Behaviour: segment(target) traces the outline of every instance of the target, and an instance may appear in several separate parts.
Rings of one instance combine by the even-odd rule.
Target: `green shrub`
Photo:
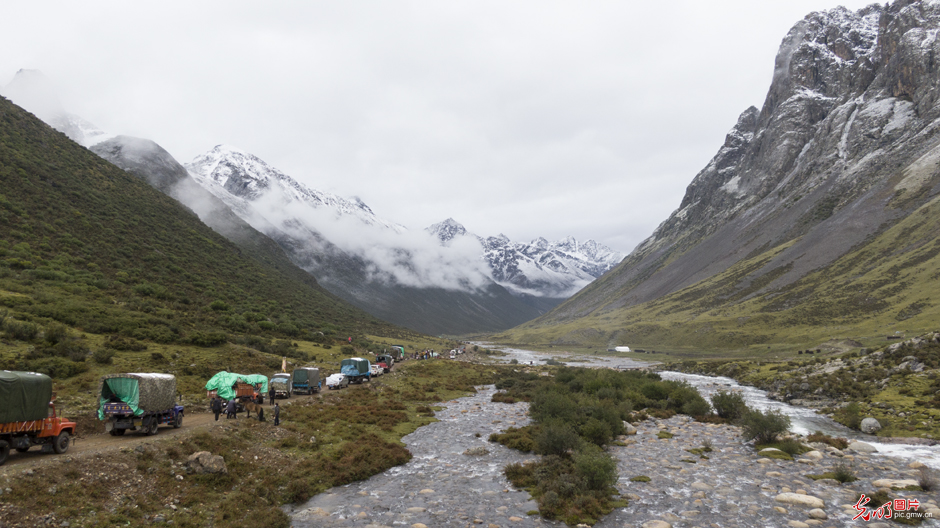
[[[579,418],[579,407],[577,403],[570,395],[564,394],[551,390],[544,390],[537,393],[532,402],[530,409],[530,415],[536,421],[560,420],[571,423],[577,423]]]
[[[700,397],[697,398],[685,403],[682,408],[682,413],[694,417],[705,417],[711,413],[711,407],[707,401]]]
[[[67,326],[57,323],[52,323],[45,328],[43,333],[45,341],[50,344],[54,345],[67,338],[70,336],[70,332]]]
[[[608,454],[598,447],[590,446],[574,454],[573,460],[579,476],[583,479],[589,489],[603,491],[615,485],[618,478],[617,465],[615,460]]]
[[[858,430],[862,420],[860,407],[857,402],[851,402],[840,410],[836,415],[840,422],[847,427]]]
[[[601,446],[609,442],[613,437],[611,430],[607,423],[592,417],[585,424],[581,426],[580,435],[590,442],[596,445]]]
[[[226,334],[219,332],[194,332],[190,338],[190,342],[194,345],[202,347],[211,347],[218,346],[225,343],[227,340]]]
[[[748,409],[742,394],[720,390],[711,397],[711,401],[716,413],[719,417],[731,420],[737,420],[743,417]]]
[[[11,339],[25,341],[31,341],[35,339],[40,330],[39,326],[33,323],[24,321],[20,321],[13,319],[7,319],[3,325],[3,329],[7,337]]]
[[[833,478],[841,483],[847,483],[856,481],[858,479],[853,468],[844,460],[840,460],[833,469]]]
[[[546,455],[562,455],[577,447],[580,441],[579,435],[571,426],[566,423],[556,422],[550,422],[542,425],[541,429],[535,438],[536,449],[536,453]]]
[[[779,410],[773,410],[765,412],[757,410],[751,410],[742,417],[740,424],[742,427],[742,434],[746,440],[755,440],[755,443],[762,444],[773,442],[779,434],[785,433],[790,428],[790,417],[783,415]]]
[[[93,362],[104,365],[112,364],[115,353],[114,351],[103,348],[102,349],[98,349],[93,352],[92,356]]]

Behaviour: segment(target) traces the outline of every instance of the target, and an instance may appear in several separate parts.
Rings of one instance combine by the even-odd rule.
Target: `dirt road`
[[[129,447],[134,447],[143,443],[150,443],[161,439],[178,435],[187,435],[197,430],[223,424],[226,420],[224,412],[216,423],[213,413],[191,413],[187,410],[184,414],[183,426],[178,429],[168,426],[160,426],[157,435],[151,437],[139,431],[130,431],[122,436],[112,436],[108,434],[97,434],[74,438],[69,450],[63,456],[50,453],[43,453],[39,446],[35,446],[23,454],[12,450],[6,463],[0,467],[0,476],[26,470],[46,462],[54,461],[64,456],[79,456],[104,452]],[[346,390],[356,390],[367,388],[369,384],[359,384],[335,391],[329,390],[324,386],[319,395],[326,397],[341,394]],[[294,395],[288,400],[278,400],[282,406],[288,401],[301,403],[318,395]],[[270,421],[271,405],[264,404],[266,418]],[[248,419],[244,413],[238,413],[238,420]],[[253,414],[251,420],[257,419]]]
[[[148,443],[173,436],[190,434],[197,430],[223,424],[227,420],[223,412],[216,423],[213,413],[185,413],[182,427],[178,429],[164,425],[160,426],[156,435],[150,436],[138,431],[129,431],[123,436],[114,436],[107,434],[96,434],[78,438],[74,438],[68,452],[62,455],[43,453],[41,447],[35,446],[23,453],[12,450],[6,463],[0,467],[0,476],[26,470],[42,463],[55,460],[63,456],[78,456],[90,453],[94,454],[127,447],[134,447],[142,443]],[[306,395],[295,395],[289,400],[278,400],[283,407],[284,401],[303,401],[313,397]],[[266,418],[270,421],[271,405],[264,404]],[[244,413],[239,413],[237,420],[256,419],[254,414],[248,419]],[[323,390],[321,394],[327,396],[334,391]]]

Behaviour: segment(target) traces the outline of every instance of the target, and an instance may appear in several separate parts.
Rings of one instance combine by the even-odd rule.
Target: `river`
[[[741,385],[731,378],[699,375],[668,371],[659,371],[662,378],[687,382],[698,390],[706,399],[719,390],[740,392],[749,406],[764,411],[772,409],[777,410],[791,418],[791,432],[804,435],[819,431],[834,436],[866,442],[876,447],[880,455],[918,461],[934,468],[940,469],[940,445],[930,446],[918,446],[899,444],[888,444],[876,441],[878,437],[852,430],[809,408],[796,406],[768,398],[767,392],[753,387]],[[520,363],[543,363],[549,359],[555,359],[575,367],[580,366],[623,368],[627,369],[648,367],[656,364],[625,358],[589,355],[574,355],[563,353],[547,353],[509,348],[500,348],[507,356],[496,356],[499,360],[507,362],[515,359]]]
[[[762,458],[741,440],[737,428],[696,422],[682,415],[665,420],[647,420],[637,425],[638,434],[624,445],[609,448],[618,463],[620,477],[617,488],[631,505],[611,513],[594,526],[598,528],[633,526],[661,522],[655,526],[769,526],[807,526],[807,509],[793,506],[782,507],[774,498],[791,490],[825,500],[826,526],[845,527],[854,526],[852,505],[859,492],[871,493],[870,483],[879,478],[910,478],[906,465],[911,459],[940,468],[940,448],[881,444],[862,439],[878,447],[878,454],[855,454],[853,464],[860,479],[855,485],[837,486],[811,481],[804,474],[823,471],[837,460],[829,452],[818,462],[795,463]],[[526,492],[513,489],[502,473],[504,465],[535,458],[487,441],[489,434],[529,423],[526,403],[507,404],[490,402],[494,387],[479,387],[476,395],[445,402],[435,416],[439,421],[420,428],[402,439],[413,455],[413,460],[363,481],[337,487],[287,509],[294,527],[420,528],[425,527],[564,527],[563,523],[544,520],[530,513],[538,508]],[[810,410],[767,399],[764,391],[740,386],[732,379],[664,372],[663,378],[687,381],[707,396],[720,389],[741,391],[749,405],[762,409],[775,408],[791,416],[794,432],[804,433],[818,430],[853,439],[857,434]],[[575,366],[629,368],[643,368],[651,364],[623,358],[551,354],[504,348],[505,356],[496,356],[503,362],[540,363],[552,358]],[[716,449],[705,461],[691,457],[688,450],[702,445],[706,441]],[[656,434],[664,429],[676,434],[673,440],[660,440]],[[650,482],[634,482],[631,477],[639,475],[650,476]],[[936,499],[929,499],[930,507],[937,508]]]

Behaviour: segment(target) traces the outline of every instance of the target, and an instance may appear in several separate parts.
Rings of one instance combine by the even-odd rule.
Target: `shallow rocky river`
[[[870,494],[894,480],[916,479],[919,461],[851,450],[841,452],[824,445],[789,462],[765,457],[743,442],[737,427],[698,423],[680,415],[667,420],[648,420],[637,425],[637,434],[621,438],[627,445],[609,447],[620,468],[619,492],[630,500],[629,507],[616,510],[595,525],[599,527],[806,527],[890,526],[883,520],[853,520],[857,494]],[[559,522],[546,521],[527,513],[538,508],[526,492],[514,490],[502,474],[504,465],[535,458],[486,441],[489,434],[528,423],[527,403],[507,404],[490,402],[494,388],[486,386],[473,396],[446,402],[436,416],[440,420],[402,438],[414,457],[410,462],[364,481],[332,489],[289,511],[295,527],[492,527],[565,526]],[[850,465],[860,480],[843,485],[831,480],[814,481],[806,476],[830,471],[839,461]],[[936,493],[894,491],[895,496],[919,500],[936,519],[940,519]],[[709,444],[713,450],[702,457],[687,451]],[[539,360],[538,355],[512,355],[522,363]],[[667,440],[657,437],[663,429],[675,435]],[[921,526],[940,526],[940,520],[931,520]],[[631,481],[636,476],[650,477],[648,482]]]
[[[526,514],[538,507],[526,492],[514,490],[501,472],[507,463],[526,461],[532,457],[487,441],[489,434],[528,423],[526,403],[507,404],[490,402],[494,387],[484,387],[475,395],[443,403],[445,410],[436,413],[437,422],[425,426],[402,438],[413,457],[411,461],[363,481],[332,489],[315,497],[291,512],[294,527],[409,526],[420,524],[430,527],[501,526],[541,526],[546,524],[537,517]],[[483,451],[487,454],[463,454]]]

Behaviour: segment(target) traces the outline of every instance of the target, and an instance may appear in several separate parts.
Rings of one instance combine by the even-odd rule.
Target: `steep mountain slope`
[[[877,278],[869,275],[886,263],[906,270],[911,261],[937,269],[936,254],[924,250],[937,245],[937,232],[922,231],[918,218],[940,191],[940,106],[940,65],[933,59],[939,51],[940,6],[927,2],[898,1],[885,7],[874,5],[854,13],[842,8],[810,14],[790,30],[777,54],[772,84],[762,109],[750,108],[743,113],[716,156],[692,181],[678,210],[614,270],[526,328],[529,336],[602,344],[629,336],[651,342],[680,343],[676,325],[699,329],[697,340],[711,332],[723,317],[759,317],[762,323],[732,336],[711,339],[715,346],[794,339],[792,326],[796,320],[810,327],[799,330],[813,339],[832,333],[813,327],[837,321],[850,332],[885,333],[875,328],[904,320],[904,329],[930,319],[897,315],[906,305],[916,305],[922,316],[940,313],[931,300],[917,300],[930,283],[894,274]],[[868,252],[901,226],[908,226],[904,234],[875,259]],[[866,275],[880,287],[867,289],[858,280]],[[796,317],[797,313],[825,313],[825,317]],[[867,269],[845,263],[867,262]],[[836,284],[817,282],[822,275]],[[820,303],[834,305],[819,312]]]
[[[397,330],[325,292],[310,275],[294,266],[274,242],[256,233],[252,242],[238,247],[203,224],[194,214],[141,180],[98,157],[7,100],[0,98],[0,297],[12,316],[33,321],[57,321],[94,333],[110,333],[163,342],[212,343],[242,333],[273,337],[301,336],[319,332],[353,334]]]
[[[444,250],[424,233],[409,233],[401,226],[378,218],[365,203],[358,199],[350,200],[307,187],[253,155],[228,146],[218,146],[185,166],[194,179],[244,220],[278,241],[294,262],[317,277],[319,283],[331,292],[377,317],[429,334],[458,334],[505,329],[538,316],[550,308],[515,297],[491,279],[482,261],[464,247]]]

